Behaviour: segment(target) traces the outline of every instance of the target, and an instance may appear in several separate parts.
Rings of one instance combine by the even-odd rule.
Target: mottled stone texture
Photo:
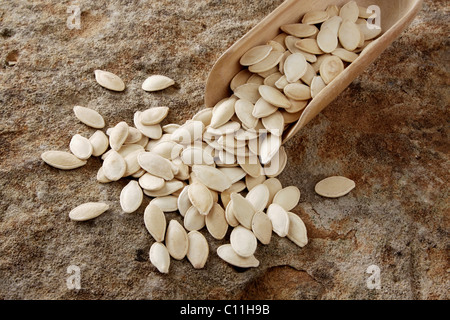
[[[164,104],[172,109],[165,122],[181,123],[203,107],[203,93],[208,72],[219,55],[283,1],[279,0],[173,0],[151,1],[115,0],[81,1],[81,30],[69,30],[66,25],[70,1],[34,1],[17,0],[0,2],[0,240],[0,299],[448,299],[449,278],[448,249],[449,216],[448,212],[449,150],[449,74],[448,5],[446,1],[426,0],[422,11],[409,28],[321,114],[286,144],[289,162],[280,179],[284,185],[297,185],[302,193],[301,202],[293,211],[301,216],[307,226],[310,242],[304,249],[275,234],[269,246],[259,246],[255,256],[262,262],[259,268],[244,270],[231,267],[216,256],[215,249],[229,240],[217,241],[204,232],[210,242],[211,254],[204,270],[194,270],[187,260],[172,262],[170,274],[160,275],[148,260],[148,252],[153,240],[144,227],[142,213],[148,198],[137,213],[123,215],[118,202],[120,191],[127,181],[104,185],[97,183],[95,176],[101,162],[93,157],[84,168],[72,171],[60,171],[42,163],[40,154],[49,149],[67,150],[71,136],[77,133],[87,136],[95,131],[76,120],[72,111],[74,105],[90,106],[103,114],[109,127],[124,119],[131,125],[133,112]],[[357,188],[341,199],[324,199],[314,193],[314,184],[329,175],[344,175],[356,181]],[[69,220],[68,213],[74,206],[87,201],[106,201],[112,208],[94,221],[78,223]],[[115,93],[100,87],[94,80],[94,69],[103,69],[116,73],[126,82],[127,88],[124,93]],[[145,78],[155,72],[176,79],[176,85],[159,93],[145,93],[140,87]],[[81,290],[68,290],[66,283],[69,265],[78,265],[81,271]],[[366,285],[369,265],[377,265],[381,270],[381,290],[369,290]],[[167,213],[167,219],[180,217]]]

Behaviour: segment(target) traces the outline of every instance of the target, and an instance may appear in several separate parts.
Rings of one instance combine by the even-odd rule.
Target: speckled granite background
[[[184,121],[203,107],[203,93],[209,69],[222,52],[280,4],[281,0],[248,0],[78,1],[81,11],[81,30],[68,30],[66,23],[70,1],[35,1],[16,0],[0,2],[0,298],[5,299],[448,299],[450,265],[448,260],[449,238],[449,79],[448,1],[426,0],[422,11],[409,28],[334,102],[287,145],[289,162],[280,179],[284,185],[294,184],[302,190],[301,202],[294,211],[306,222],[310,243],[302,250],[288,240],[274,236],[269,246],[259,246],[255,256],[262,262],[259,268],[239,270],[220,260],[214,252],[225,241],[215,241],[205,233],[210,241],[212,252],[204,270],[194,270],[188,261],[172,261],[170,275],[160,275],[148,260],[148,251],[153,241],[143,225],[142,214],[146,201],[138,213],[122,214],[118,202],[120,192],[126,181],[105,185],[97,183],[95,176],[101,162],[93,157],[84,168],[73,171],[60,171],[44,164],[39,157],[43,151],[53,149],[67,150],[70,137],[77,132],[89,136],[93,131],[76,120],[72,111],[73,105],[84,105],[99,110],[111,126],[122,120],[131,122],[134,111],[165,104],[172,109],[166,123]],[[357,188],[346,197],[330,200],[319,197],[313,191],[314,184],[328,175],[345,175],[356,181]],[[111,210],[93,221],[79,224],[69,220],[68,212],[79,203],[97,200],[111,204]],[[93,73],[94,69],[105,69],[120,75],[128,86],[124,93],[114,93],[97,86]],[[175,78],[177,85],[162,92],[150,94],[139,89],[143,80],[155,72]],[[66,284],[70,264],[81,269],[81,290],[69,290]],[[366,284],[370,264],[380,267],[381,290],[369,290]]]

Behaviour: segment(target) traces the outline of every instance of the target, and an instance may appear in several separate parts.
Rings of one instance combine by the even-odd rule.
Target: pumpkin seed
[[[300,199],[300,190],[295,186],[288,186],[278,191],[275,195],[272,202],[278,204],[282,207],[287,211],[290,211],[296,207]]]
[[[128,127],[128,134],[126,139],[125,140],[124,144],[134,144],[140,142],[143,136],[141,132],[137,129],[133,127]]]
[[[347,194],[355,188],[355,182],[345,177],[339,176],[332,176],[318,182],[315,187],[315,192],[320,195],[329,198],[335,198],[343,196]]]
[[[274,156],[278,151],[281,145],[281,136],[278,136],[270,133],[266,135],[266,137],[261,141],[260,148],[260,160],[262,164],[266,164],[270,162]]]
[[[166,76],[162,75],[153,75],[149,77],[142,83],[142,89],[145,91],[153,92],[154,91],[159,91],[167,88],[175,84],[174,80]]]
[[[202,121],[196,121],[190,120],[192,121],[188,121],[175,131],[171,135],[171,139],[177,143],[188,144],[201,139],[205,130],[205,126]]]
[[[143,152],[138,155],[138,161],[140,166],[149,173],[153,175],[164,179],[168,181],[174,178],[170,161],[154,153],[150,152]]]
[[[324,53],[320,48],[317,43],[317,40],[308,38],[309,39],[302,39],[296,42],[295,45],[296,47],[305,52],[316,55],[317,54],[322,54]]]
[[[258,74],[253,74],[247,81],[247,83],[252,83],[261,85],[262,84],[263,84],[265,79],[261,76]]]
[[[122,190],[120,196],[120,203],[122,210],[126,213],[131,213],[135,211],[139,208],[142,203],[143,199],[143,194],[142,190],[137,181],[131,180]]]
[[[321,76],[315,76],[312,81],[311,86],[311,96],[313,99],[326,87],[326,83],[323,80]]]
[[[177,203],[178,197],[174,196],[165,196],[161,197],[155,198],[149,202],[157,206],[164,212],[174,212],[178,210],[178,207]]]
[[[72,153],[78,158],[82,160],[85,160],[91,157],[93,150],[93,148],[89,140],[79,134],[75,134],[72,138],[70,142],[69,147]]]
[[[305,225],[301,218],[297,215],[291,212],[288,212],[289,222],[289,229],[287,234],[287,238],[294,242],[296,244],[300,247],[304,247],[308,242],[307,234],[307,230]]]
[[[220,258],[226,262],[232,265],[243,268],[256,267],[260,266],[259,265],[259,261],[253,256],[247,257],[242,257],[237,254],[233,249],[230,244],[224,244],[226,245],[222,245],[217,249],[217,253]]]
[[[268,56],[261,61],[255,64],[254,64],[249,67],[249,71],[255,73],[260,73],[268,71],[277,66],[280,61],[282,57],[284,52],[275,51],[271,51]]]
[[[108,138],[104,132],[100,130],[97,130],[89,139],[90,144],[91,142],[92,148],[92,155],[96,157],[101,155],[106,152],[109,146],[109,142]]]
[[[227,232],[228,228],[228,224],[225,215],[225,210],[218,203],[214,203],[209,213],[205,218],[206,228],[213,238],[220,240],[224,238]]]
[[[264,166],[264,173],[267,177],[272,178],[270,177],[275,177],[281,174],[281,173],[284,169],[287,163],[287,155],[284,147],[282,146],[281,146],[278,152],[272,159],[269,163]]]
[[[296,100],[309,100],[311,97],[311,92],[310,88],[306,85],[299,83],[291,83],[284,87],[283,91],[286,96],[291,99]]]
[[[159,242],[156,242],[152,244],[152,245],[149,252],[149,259],[152,264],[157,268],[159,272],[163,273],[167,273],[169,272],[170,264],[170,255],[165,245]]]
[[[254,105],[249,101],[242,99],[240,99],[236,101],[235,106],[235,110],[236,114],[239,119],[246,127],[251,129],[255,127],[258,121],[258,119],[252,114],[254,109]]]
[[[293,24],[289,24],[283,25],[279,28],[286,33],[296,37],[303,38],[305,38],[313,36],[317,34],[319,30],[316,26],[309,24],[295,23]]]
[[[206,152],[206,151],[199,147],[188,147],[182,151],[181,155],[181,159],[183,163],[189,166],[198,165],[213,165],[214,163],[214,158]]]
[[[288,108],[292,105],[291,104],[287,98],[278,90],[277,89],[270,86],[264,85],[260,85],[262,86],[259,86],[258,90],[262,98],[274,106],[281,108]]]
[[[200,214],[204,215],[208,215],[208,214],[211,209],[213,205],[213,197],[211,193],[207,187],[199,182],[197,181],[190,185],[188,189],[188,193],[189,199],[193,206],[198,210]]]
[[[220,170],[211,166],[201,165],[193,165],[192,170],[195,174],[198,180],[204,184],[207,188],[220,192],[222,192],[230,187],[232,184],[231,180]]]
[[[241,58],[239,63],[243,66],[250,66],[262,61],[263,60],[271,53],[272,49],[272,47],[268,45],[261,45],[252,48],[245,53]]]
[[[246,69],[244,69],[242,70],[234,76],[230,83],[230,89],[234,92],[236,88],[242,85],[247,83],[248,79],[251,77],[252,73]]]
[[[294,53],[292,54],[286,58],[286,60],[284,64],[284,75],[285,75],[288,82],[292,83],[297,81],[303,77],[307,71],[307,62],[303,54],[299,53]]]
[[[205,237],[199,232],[195,230],[193,230],[188,233],[188,243],[189,241],[188,250],[186,256],[189,261],[195,269],[202,269],[205,265],[208,258],[209,252],[209,248],[208,243]]]
[[[160,125],[161,124],[150,125],[146,125],[142,124],[141,119],[140,120],[142,112],[138,111],[134,113],[134,120],[133,118],[134,125],[141,133],[151,139],[152,139],[156,140],[161,138],[162,134],[162,129]]]
[[[107,178],[112,181],[117,181],[121,178],[122,178],[126,170],[126,164],[124,159],[117,151],[113,150],[112,151],[105,159],[102,165],[104,173]]]
[[[275,195],[278,191],[282,189],[282,185],[278,178],[269,178],[262,183],[267,186],[269,190],[269,196],[268,205],[270,205],[273,201],[273,199]]]
[[[279,111],[276,111],[276,112],[272,114],[269,116],[262,118],[262,123],[267,130],[272,134],[274,135],[281,136],[283,132],[284,126],[285,125],[283,117]]]
[[[321,23],[328,19],[329,17],[327,11],[313,10],[304,14],[302,21],[303,24],[308,24],[312,25]]]
[[[129,127],[127,123],[123,121],[120,121],[111,131],[111,133],[109,139],[110,145],[113,150],[117,151],[121,148],[125,141],[128,135]]]
[[[260,184],[261,184],[266,180],[266,176],[265,175],[261,175],[257,177],[252,177],[252,176],[247,174],[245,178],[245,184],[248,191],[250,191],[255,187]]]
[[[83,123],[93,128],[100,129],[104,128],[105,124],[104,118],[103,118],[101,114],[94,110],[86,107],[79,106],[75,106],[73,109],[74,112],[76,117]]]
[[[188,239],[186,231],[183,227],[179,222],[175,220],[171,220],[167,228],[165,243],[170,255],[175,259],[180,260],[186,256],[188,248]]]
[[[340,17],[344,20],[348,20],[349,21],[354,22],[358,19],[360,10],[356,2],[354,1],[349,1],[340,8],[340,14],[339,12]]]
[[[324,52],[326,53],[330,53],[336,49],[338,45],[338,39],[336,34],[328,27],[322,27],[320,31],[317,36],[317,44],[320,49]]]
[[[239,256],[244,257],[251,257],[255,253],[257,246],[257,239],[251,230],[248,229],[241,226],[236,226],[232,231],[230,235],[230,244],[233,249]]]
[[[159,190],[163,188],[165,184],[165,180],[163,178],[157,177],[147,172],[139,178],[139,184],[143,189],[153,191]]]
[[[183,182],[175,179],[174,180],[166,181],[162,189],[156,190],[145,190],[144,188],[144,194],[151,197],[158,197],[167,196],[173,194],[184,187],[185,185]]]
[[[255,103],[252,113],[252,116],[257,119],[260,118],[266,117],[272,114],[278,110],[279,109],[265,100],[266,99],[261,98]],[[255,125],[253,128],[257,127]]]
[[[234,215],[241,225],[251,230],[251,223],[253,216],[255,213],[255,209],[249,200],[248,200],[238,193],[232,193],[231,196],[232,206],[231,210],[233,211]]]
[[[189,185],[186,185],[182,190],[179,196],[178,195],[177,203],[178,209],[182,217],[183,216],[184,217],[187,211],[192,205],[192,204],[190,201],[188,193]]]
[[[256,212],[263,211],[266,207],[268,205],[269,197],[269,190],[267,186],[263,184],[259,184],[251,189],[248,193],[245,198],[252,204]]]
[[[260,211],[255,213],[252,220],[252,230],[257,239],[261,242],[261,243],[266,245],[270,243],[271,238],[272,234],[272,223],[268,216],[264,212]]]
[[[197,231],[201,229],[205,226],[205,215],[201,214],[200,213],[196,207],[192,206],[186,211],[183,221],[184,224],[184,228],[189,231],[197,230]]]
[[[166,232],[166,225],[167,225],[165,216],[163,211],[155,204],[149,203],[144,211],[144,223],[147,230],[154,239],[155,241],[160,242],[164,241],[165,236]]]
[[[85,165],[88,161],[81,160],[74,155],[70,153],[62,151],[47,151],[41,154],[41,158],[44,162],[53,167],[64,170],[69,170],[78,168]]]
[[[254,104],[256,103],[256,102],[260,97],[261,96],[258,90],[260,86],[260,85],[252,83],[247,83],[235,88],[234,93],[239,99],[244,99],[249,101]]]
[[[148,109],[143,112],[142,113],[140,117],[141,123],[144,125],[153,125],[158,124],[164,120],[168,114],[170,108],[166,107],[154,107],[149,109]]]
[[[338,35],[340,44],[346,49],[346,50],[351,51],[355,50],[358,46],[360,42],[361,38],[361,36],[359,28],[355,23],[349,20],[344,20],[340,26]]]
[[[207,126],[211,123],[212,115],[213,108],[204,108],[196,113],[192,118],[193,121],[200,121],[205,125],[203,126]]]
[[[113,91],[121,91],[125,90],[125,85],[123,81],[116,75],[110,72],[101,70],[95,70],[94,72],[97,83],[101,85],[101,86]]]
[[[344,65],[341,59],[336,56],[330,56],[325,59],[322,63],[320,67],[320,75],[325,84],[328,84],[338,76],[344,69]]]
[[[109,209],[109,205],[104,203],[98,202],[89,202],[80,205],[73,209],[69,212],[69,217],[71,220],[78,221],[85,221],[93,219],[99,216],[103,213]]]
[[[277,235],[281,237],[285,237],[287,235],[289,228],[289,217],[286,210],[278,204],[273,203],[272,202],[267,209],[267,215],[271,221],[273,229],[273,230]]]

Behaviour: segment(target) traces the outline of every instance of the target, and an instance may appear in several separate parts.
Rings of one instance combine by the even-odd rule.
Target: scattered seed
[[[69,212],[69,217],[71,220],[78,221],[85,221],[93,219],[99,216],[103,213],[109,209],[109,205],[99,202],[89,202],[80,205],[73,209]]]
[[[131,180],[122,190],[120,196],[120,204],[123,211],[127,213],[131,213],[135,211],[139,208],[142,203],[143,199],[143,194],[142,190],[137,181]]]
[[[165,243],[171,257],[177,260],[181,260],[186,256],[188,248],[188,239],[186,231],[183,227],[179,222],[175,220],[171,220],[167,228]]]
[[[217,253],[219,257],[228,263],[235,266],[243,268],[256,267],[260,266],[259,265],[259,261],[253,256],[247,257],[242,257],[237,254],[233,249],[230,244],[224,244],[226,245],[222,245],[217,249]]]
[[[145,80],[142,85],[142,89],[149,92],[158,91],[165,89],[175,84],[174,80],[166,76],[160,75],[152,75]]]
[[[163,273],[167,273],[169,272],[170,262],[170,255],[165,245],[159,242],[156,242],[152,244],[152,245],[149,252],[149,258],[151,263],[157,268],[159,272]]]
[[[331,198],[335,198],[343,196],[347,194],[355,188],[355,182],[345,177],[339,176],[333,176],[322,180],[316,184],[315,188],[315,192],[320,195],[324,197]]]
[[[78,158],[82,160],[85,160],[91,157],[93,150],[93,148],[89,140],[79,134],[75,134],[72,138],[70,142],[69,147],[72,153]]]
[[[209,252],[209,248],[208,243],[206,239],[199,231],[193,230],[188,233],[188,242],[189,240],[188,250],[186,256],[189,261],[195,269],[202,269],[205,265],[208,258]]]
[[[94,72],[97,83],[106,88],[113,91],[121,91],[125,90],[125,85],[123,81],[116,75],[110,72],[101,70],[95,70]]]
[[[93,128],[100,129],[104,128],[105,124],[104,118],[96,111],[92,109],[85,107],[79,106],[75,106],[73,109],[74,112],[76,117],[82,122],[87,125]]]
[[[301,247],[304,247],[308,242],[307,234],[307,230],[305,225],[301,218],[297,215],[291,212],[288,212],[289,220],[289,229],[287,234],[287,238],[294,242],[296,244]]]
[[[236,226],[232,231],[230,235],[230,244],[233,249],[239,256],[244,257],[249,257],[253,256],[254,252],[256,251],[257,245],[257,239],[251,230],[248,229],[241,226]]]
[[[267,215],[271,221],[273,229],[273,230],[277,235],[281,237],[285,237],[287,235],[289,228],[289,217],[286,210],[282,207],[276,203],[272,203],[267,209]]]
[[[53,167],[63,170],[70,170],[78,168],[85,165],[87,163],[85,160],[81,160],[74,155],[70,153],[62,151],[47,151],[41,154],[41,158],[44,162]]]

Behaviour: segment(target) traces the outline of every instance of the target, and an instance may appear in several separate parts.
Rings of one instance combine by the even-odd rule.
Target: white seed
[[[116,75],[110,72],[101,70],[95,70],[94,72],[97,83],[106,88],[113,91],[121,91],[125,90],[125,85],[123,81]]]
[[[317,42],[318,46],[323,52],[328,53],[332,52],[333,51],[337,48],[338,44],[338,39],[336,34],[328,27],[322,27],[320,31],[317,36]]]
[[[344,70],[344,66],[342,60],[336,56],[329,56],[321,63],[320,68],[320,75],[325,83],[326,84],[328,84],[332,81]]]
[[[207,215],[211,209],[213,205],[213,197],[211,193],[207,187],[203,184],[197,181],[189,185],[188,192],[189,199],[193,206],[198,210],[201,215]]]
[[[251,203],[241,195],[237,193],[232,193],[231,196],[232,206],[232,210],[234,215],[241,225],[251,230],[251,223],[253,216],[256,212],[255,209]]]
[[[253,206],[256,212],[261,211],[262,211],[267,207],[270,195],[269,190],[267,186],[263,184],[259,184],[251,189],[246,196],[246,198]]]
[[[273,203],[268,207],[267,211],[267,215],[271,221],[272,223],[273,230],[277,235],[281,237],[285,237],[287,235],[289,228],[289,217],[286,210],[278,204]]]
[[[162,125],[162,129],[164,133],[169,134],[173,133],[174,131],[180,127],[180,125],[178,124],[167,124],[163,126]]]
[[[144,173],[139,179],[139,184],[143,189],[153,191],[159,190],[163,188],[165,184],[165,180],[163,178],[157,177],[149,173]]]
[[[287,163],[287,155],[284,147],[282,146],[281,146],[278,152],[272,159],[269,163],[264,166],[264,173],[267,177],[272,178],[270,177],[275,177],[281,174],[281,173],[284,169]]]
[[[250,66],[249,67],[249,71],[255,73],[260,73],[268,71],[277,66],[281,59],[284,53],[284,52],[275,51],[271,51],[268,56],[261,61],[257,63]]]
[[[158,155],[151,152],[143,152],[138,155],[138,161],[141,167],[145,170],[151,174],[155,176],[160,177],[168,181],[174,178],[170,161]]]
[[[189,261],[195,269],[201,269],[205,266],[209,253],[209,248],[208,243],[206,239],[199,231],[193,230],[188,233],[188,242],[189,240],[188,250],[186,256]]]
[[[268,45],[261,45],[252,48],[245,53],[240,59],[240,64],[243,66],[250,66],[255,64],[263,60],[269,55],[272,50],[272,47]]]
[[[145,152],[142,150],[137,150],[127,155],[124,159],[126,164],[126,168],[125,172],[123,176],[124,177],[130,176],[134,174],[138,171],[142,169],[141,168],[138,162],[137,158],[140,153]]]
[[[230,89],[234,92],[236,88],[246,83],[252,74],[252,73],[247,70],[249,69],[244,69],[242,70],[234,76],[230,83]]]
[[[166,76],[160,75],[153,75],[149,77],[142,83],[142,89],[150,92],[162,90],[167,88],[175,84],[174,80]]]
[[[133,127],[128,127],[128,133],[127,137],[124,142],[124,144],[135,144],[141,141],[141,140],[143,136],[141,132],[137,129]]]
[[[287,98],[278,90],[277,89],[270,86],[262,85],[258,89],[261,96],[262,97],[268,102],[273,105],[280,108],[288,108],[292,105],[291,104]]]
[[[103,118],[101,114],[94,110],[86,107],[79,106],[75,106],[73,109],[74,112],[76,117],[82,122],[87,125],[93,128],[100,129],[104,128],[105,124],[104,118]]]
[[[143,199],[143,194],[142,190],[137,181],[131,180],[122,190],[120,196],[120,204],[123,211],[127,213],[131,213],[135,211],[139,208],[142,203]]]
[[[103,167],[100,167],[97,173],[96,178],[98,182],[103,183],[108,183],[113,182],[105,176],[104,173]]]
[[[121,178],[122,178],[126,170],[126,164],[124,159],[117,151],[113,150],[112,151],[105,159],[102,165],[104,173],[107,178],[112,181],[117,181]]]
[[[217,128],[223,125],[229,121],[232,117],[234,115],[235,109],[235,104],[237,99],[233,97],[231,97],[219,103],[219,104],[214,107],[210,125],[213,128]]]
[[[287,236],[288,240],[289,239],[299,246],[304,247],[308,242],[307,234],[307,230],[305,225],[301,218],[297,215],[291,212],[288,212],[289,220],[289,228]]]
[[[225,211],[218,203],[214,203],[211,210],[205,218],[206,228],[213,238],[220,240],[224,238],[227,232],[228,228],[228,224],[225,215]]]
[[[349,1],[341,7],[339,15],[344,20],[348,20],[354,22],[358,19],[359,15],[359,8],[356,2],[354,1]]]
[[[313,99],[326,87],[326,83],[323,80],[321,76],[315,76],[312,81],[311,86],[311,96]]]
[[[251,257],[255,253],[257,246],[257,239],[251,230],[248,229],[241,226],[236,226],[232,231],[230,235],[230,244],[233,249],[239,256],[244,257]]]
[[[263,169],[260,162],[258,157],[253,155],[254,156],[239,156],[237,157],[237,161],[240,166],[245,172],[247,174],[255,178],[260,177],[263,173]]]
[[[282,189],[282,185],[278,178],[269,178],[262,183],[267,186],[269,190],[269,199],[268,203],[269,205],[272,204],[273,200],[274,197],[277,192]]]
[[[335,198],[343,196],[347,194],[355,188],[355,182],[345,177],[339,176],[333,176],[322,180],[316,184],[315,188],[315,192],[320,195],[329,198]]]
[[[174,196],[165,196],[161,197],[155,198],[149,202],[157,206],[164,212],[174,212],[178,210],[178,207],[177,203],[178,197]]]
[[[325,11],[316,10],[312,10],[304,14],[302,19],[302,23],[307,24],[312,24],[310,25],[321,23],[325,21],[329,18],[328,13]]]
[[[183,216],[184,217],[187,211],[192,205],[192,204],[190,201],[188,193],[189,185],[186,185],[182,190],[178,197],[177,202],[178,209],[182,217]]]
[[[300,199],[300,190],[295,186],[288,186],[278,191],[275,195],[273,199],[273,203],[279,204],[282,207],[287,211],[290,211],[296,207]]]
[[[223,207],[226,208],[231,199],[231,194],[234,192],[239,192],[243,191],[246,187],[245,183],[243,181],[239,181],[234,183],[228,189],[222,192],[221,192],[220,196],[222,203]]]
[[[290,101],[292,106],[291,107],[287,109],[281,110],[281,113],[286,112],[290,114],[298,113],[298,112],[303,110],[307,105],[309,101],[305,100],[294,100],[290,99]],[[286,122],[285,120],[285,124],[287,124]]]
[[[150,234],[155,240],[155,241],[160,242],[164,241],[165,236],[166,232],[166,219],[163,211],[157,206],[153,204],[149,204],[144,211],[144,223],[146,228]]]
[[[279,111],[276,111],[276,112],[269,116],[262,118],[262,123],[264,126],[271,134],[281,136],[283,132],[285,123],[284,124],[284,119],[282,115]]]
[[[339,8],[337,5],[329,5],[326,9],[326,11],[331,19],[333,17],[335,16],[338,16],[339,14],[340,9]]]
[[[164,120],[168,114],[170,108],[166,107],[153,107],[142,112],[140,119],[142,124],[145,125],[153,125],[158,124]]]
[[[183,146],[173,141],[169,140],[170,141],[163,141],[159,142],[153,146],[152,147],[150,151],[163,157],[169,160],[172,160],[180,156],[181,151],[183,150]]]
[[[262,164],[266,164],[270,162],[281,146],[281,137],[273,134],[269,134],[261,141],[260,146],[260,160]]]
[[[232,134],[238,131],[241,127],[240,123],[236,121],[230,121],[225,124],[217,128],[208,127],[206,133],[207,131],[207,134],[219,136],[226,134]]]
[[[347,50],[343,48],[336,48],[332,53],[332,55],[334,55],[338,57],[343,61],[351,63],[359,57],[359,55],[353,52]]]
[[[307,62],[304,55],[300,53],[293,53],[287,57],[285,62],[284,63],[284,75],[285,75],[288,82],[292,83],[297,81],[303,77],[307,70]]]
[[[195,121],[191,120],[193,121],[188,121],[175,131],[171,135],[171,139],[178,143],[189,144],[196,140],[200,140],[205,130],[205,126],[202,121]]]
[[[369,27],[369,23],[365,20],[360,21],[362,22],[357,22],[357,26],[360,30],[364,36],[364,40],[367,41],[367,40],[371,40],[377,37],[381,34],[382,30],[381,28],[376,26],[375,24],[370,24],[371,27]]]
[[[174,179],[175,180],[166,181],[164,185],[161,189],[153,191],[149,190],[144,190],[144,194],[151,197],[161,197],[171,195],[175,193],[181,189],[186,185],[181,181]]]
[[[265,78],[263,83],[264,85],[268,85],[274,87],[275,87],[275,83],[279,80],[279,78],[283,76],[283,74],[278,71],[274,73],[266,78]]]
[[[295,24],[289,24],[283,25],[279,28],[286,33],[296,37],[305,38],[310,37],[316,35],[319,31],[317,27],[313,25],[307,24],[297,23],[293,23]]]
[[[272,114],[278,110],[279,109],[265,100],[266,99],[261,98],[257,100],[257,101],[252,112],[252,116],[256,118],[261,118],[266,117]],[[253,128],[257,127],[255,125]]]
[[[268,216],[264,212],[260,211],[255,213],[252,220],[252,230],[257,239],[261,242],[261,243],[266,245],[270,243],[273,228],[272,227],[272,223]]]
[[[317,43],[317,41],[316,39],[312,39],[308,38],[306,39],[302,39],[296,42],[295,45],[296,47],[305,52],[315,55],[322,54],[324,53],[320,48]]]
[[[97,130],[89,139],[90,144],[91,142],[92,148],[92,155],[96,157],[100,156],[106,152],[109,146],[109,141],[108,137],[103,131],[99,130]]]
[[[231,180],[222,172],[218,169],[211,166],[203,165],[193,165],[192,170],[195,174],[198,180],[210,189],[220,192],[222,192],[230,187],[232,184]]]
[[[235,104],[235,109],[236,115],[243,124],[244,125],[248,128],[252,129],[256,127],[258,120],[257,118],[252,115],[254,109],[254,105],[249,101],[243,99],[239,99]]]
[[[99,202],[89,202],[80,205],[73,209],[69,212],[69,217],[71,220],[78,221],[85,221],[93,219],[97,217],[109,209],[109,207],[107,204]]]
[[[181,159],[183,163],[189,166],[198,165],[213,165],[214,163],[214,158],[204,150],[202,148],[198,147],[188,147],[182,151],[181,155]]]
[[[212,112],[213,108],[204,108],[197,112],[192,118],[193,121],[199,121],[203,122],[204,125],[207,126],[211,123],[212,116]]]
[[[266,180],[266,176],[265,175],[261,175],[258,177],[252,177],[252,176],[247,174],[245,178],[245,184],[248,191],[250,191],[255,187],[260,184],[261,184]]]
[[[247,83],[235,88],[234,93],[239,99],[244,99],[251,102],[251,103],[255,104],[258,99],[260,98],[260,94],[258,90],[258,89],[260,85],[252,83]]]
[[[197,230],[197,231],[201,229],[205,226],[205,215],[201,214],[200,213],[195,206],[191,206],[186,212],[184,216],[183,222],[184,224],[184,228],[189,231]]]
[[[219,168],[220,172],[221,171],[231,180],[232,184],[234,184],[245,177],[246,176],[246,172],[241,168],[237,167],[231,167],[227,168]]]
[[[126,122],[122,121],[117,124],[111,131],[109,139],[110,145],[112,149],[117,151],[121,148],[125,141],[128,135],[128,130],[129,126]]]
[[[140,117],[141,119],[142,112],[138,111],[134,114],[133,122],[135,127],[144,135],[151,139],[152,139],[156,140],[161,138],[162,134],[162,129],[160,124],[150,125],[144,125],[141,121]]]
[[[231,195],[230,193],[230,198],[225,208],[225,217],[227,222],[231,227],[235,227],[239,225],[239,221],[237,220],[233,211],[233,204],[231,200]]]
[[[324,28],[328,28],[333,34],[336,38],[337,38],[340,26],[343,20],[340,16],[335,16],[325,21],[321,26],[321,30]],[[320,32],[319,32],[318,37],[319,39],[319,36]]]
[[[171,220],[167,228],[165,243],[170,255],[175,259],[179,260],[183,259],[186,255],[188,248],[188,239],[186,231],[183,227],[179,222],[175,220]]]
[[[355,23],[349,20],[344,20],[340,26],[338,35],[340,44],[346,49],[346,50],[351,51],[355,50],[358,46],[360,42],[361,38],[361,36],[359,28]]]
[[[62,151],[47,151],[41,154],[41,158],[44,162],[53,167],[64,170],[69,170],[78,168],[85,165],[87,163],[85,160],[81,160],[74,155],[70,153]]]
[[[75,134],[71,139],[69,146],[70,149],[73,154],[78,158],[82,160],[85,160],[91,157],[93,150],[93,148],[89,140],[79,134]]]
[[[232,265],[243,268],[256,267],[260,266],[259,265],[259,261],[253,256],[249,257],[242,257],[237,254],[233,249],[230,244],[224,244],[226,245],[222,245],[217,249],[217,253],[220,258],[226,262]]]
[[[157,268],[159,272],[163,273],[167,273],[169,272],[170,262],[170,255],[165,245],[159,242],[156,242],[152,244],[152,245],[149,252],[149,259],[152,264]]]

